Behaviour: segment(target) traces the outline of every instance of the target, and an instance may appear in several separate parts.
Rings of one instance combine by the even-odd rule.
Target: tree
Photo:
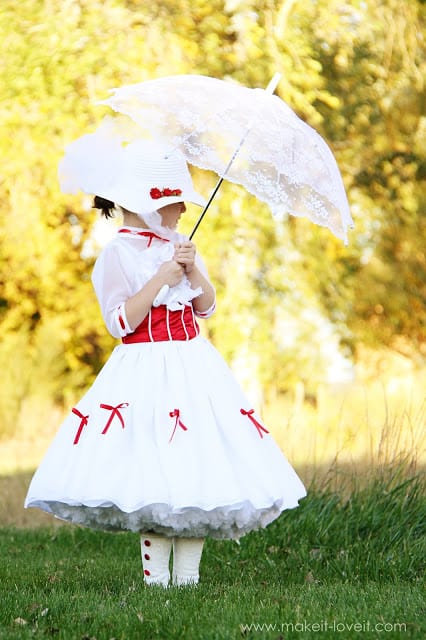
[[[283,74],[278,93],[329,142],[341,167],[357,226],[346,249],[325,230],[293,218],[277,228],[265,207],[234,186],[225,184],[196,239],[217,285],[221,312],[208,323],[208,331],[231,363],[249,346],[263,385],[286,389],[301,373],[314,384],[324,367],[318,318],[321,312],[353,353],[360,342],[392,348],[423,361],[425,350],[425,228],[421,213],[425,208],[424,93],[424,40],[425,6],[423,2],[315,0],[252,0],[232,3],[221,0],[162,0],[152,3],[124,0],[3,1],[0,8],[0,32],[3,44],[0,151],[2,155],[0,194],[0,326],[3,338],[0,361],[5,363],[18,344],[25,345],[25,372],[38,370],[50,395],[59,400],[88,386],[114,343],[105,333],[88,276],[96,255],[85,252],[96,219],[88,198],[60,194],[55,170],[66,144],[96,126],[107,109],[95,104],[113,87],[173,73],[196,73],[233,78],[250,87],[264,87],[277,69]],[[30,392],[27,376],[10,376],[9,388],[20,389],[17,402]],[[208,194],[213,178],[197,170],[195,180],[199,189]],[[280,336],[294,324],[300,327],[290,345]]]
[[[337,113],[325,105],[317,104],[323,116],[326,135],[336,141],[337,151],[350,193],[357,229],[352,235],[354,246],[346,256],[341,255],[325,275],[319,288],[324,306],[333,322],[344,323],[352,332],[352,343],[365,343],[374,348],[384,346],[402,353],[421,364],[426,356],[426,267],[424,249],[426,238],[426,224],[421,212],[425,210],[426,153],[421,141],[424,137],[425,78],[425,6],[419,2],[400,3],[389,0],[385,2],[355,3],[341,8],[340,17],[350,27],[345,31],[336,31],[335,39],[322,44],[324,19],[321,13],[313,23],[313,35],[317,40],[319,57],[329,89],[338,99],[341,106]]]

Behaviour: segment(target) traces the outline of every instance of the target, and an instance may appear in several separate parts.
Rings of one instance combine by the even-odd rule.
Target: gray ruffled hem
[[[238,539],[250,531],[265,527],[278,517],[284,509],[297,507],[299,503],[283,506],[281,500],[263,508],[256,508],[249,502],[206,510],[195,507],[172,509],[168,504],[157,504],[144,506],[134,511],[125,512],[112,503],[94,506],[74,505],[52,501],[32,501],[27,507],[37,507],[61,519],[86,527],[108,531],[154,532],[169,537],[210,537],[218,539]]]

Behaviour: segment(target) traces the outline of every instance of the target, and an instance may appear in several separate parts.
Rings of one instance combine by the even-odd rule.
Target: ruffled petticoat
[[[191,340],[129,344],[117,346],[92,386],[63,423],[31,483],[25,503],[25,507],[38,507],[60,518],[93,528],[109,530],[153,531],[171,536],[229,538],[238,538],[250,531],[268,525],[285,509],[294,508],[306,494],[304,486],[251,406],[222,357],[206,339],[199,336]]]

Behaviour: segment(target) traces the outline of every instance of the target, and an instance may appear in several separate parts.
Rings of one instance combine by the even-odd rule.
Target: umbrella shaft
[[[189,237],[191,241],[198,228],[210,205],[221,185],[230,168],[239,152],[253,126],[253,122],[251,122],[248,127],[246,132],[241,139],[222,175],[216,185],[205,207],[200,216]],[[273,94],[278,84],[282,74],[276,73],[269,83],[265,91],[266,93]]]
[[[192,239],[199,226],[209,207],[223,181],[224,177],[222,176],[217,183],[205,207],[200,216],[189,237],[189,240],[193,240]],[[227,169],[228,169],[230,165],[229,165]]]
[[[200,216],[189,237],[191,241],[200,224],[210,205],[221,185],[228,172],[252,128],[253,124],[250,124],[246,132],[240,141],[222,175],[216,185],[205,207]]]

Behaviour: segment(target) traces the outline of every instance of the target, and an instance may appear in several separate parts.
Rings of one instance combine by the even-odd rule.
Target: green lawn
[[[375,480],[362,489],[354,490],[346,500],[326,488],[313,490],[298,509],[287,513],[265,530],[249,534],[238,543],[207,540],[201,568],[201,582],[198,587],[165,589],[144,587],[140,565],[138,536],[131,534],[108,534],[67,526],[51,529],[0,529],[0,638],[7,640],[26,638],[103,639],[231,639],[328,638],[334,635],[343,640],[362,637],[403,638],[426,638],[426,612],[424,575],[426,552],[426,500],[420,476],[403,480],[394,475],[386,480]]]

